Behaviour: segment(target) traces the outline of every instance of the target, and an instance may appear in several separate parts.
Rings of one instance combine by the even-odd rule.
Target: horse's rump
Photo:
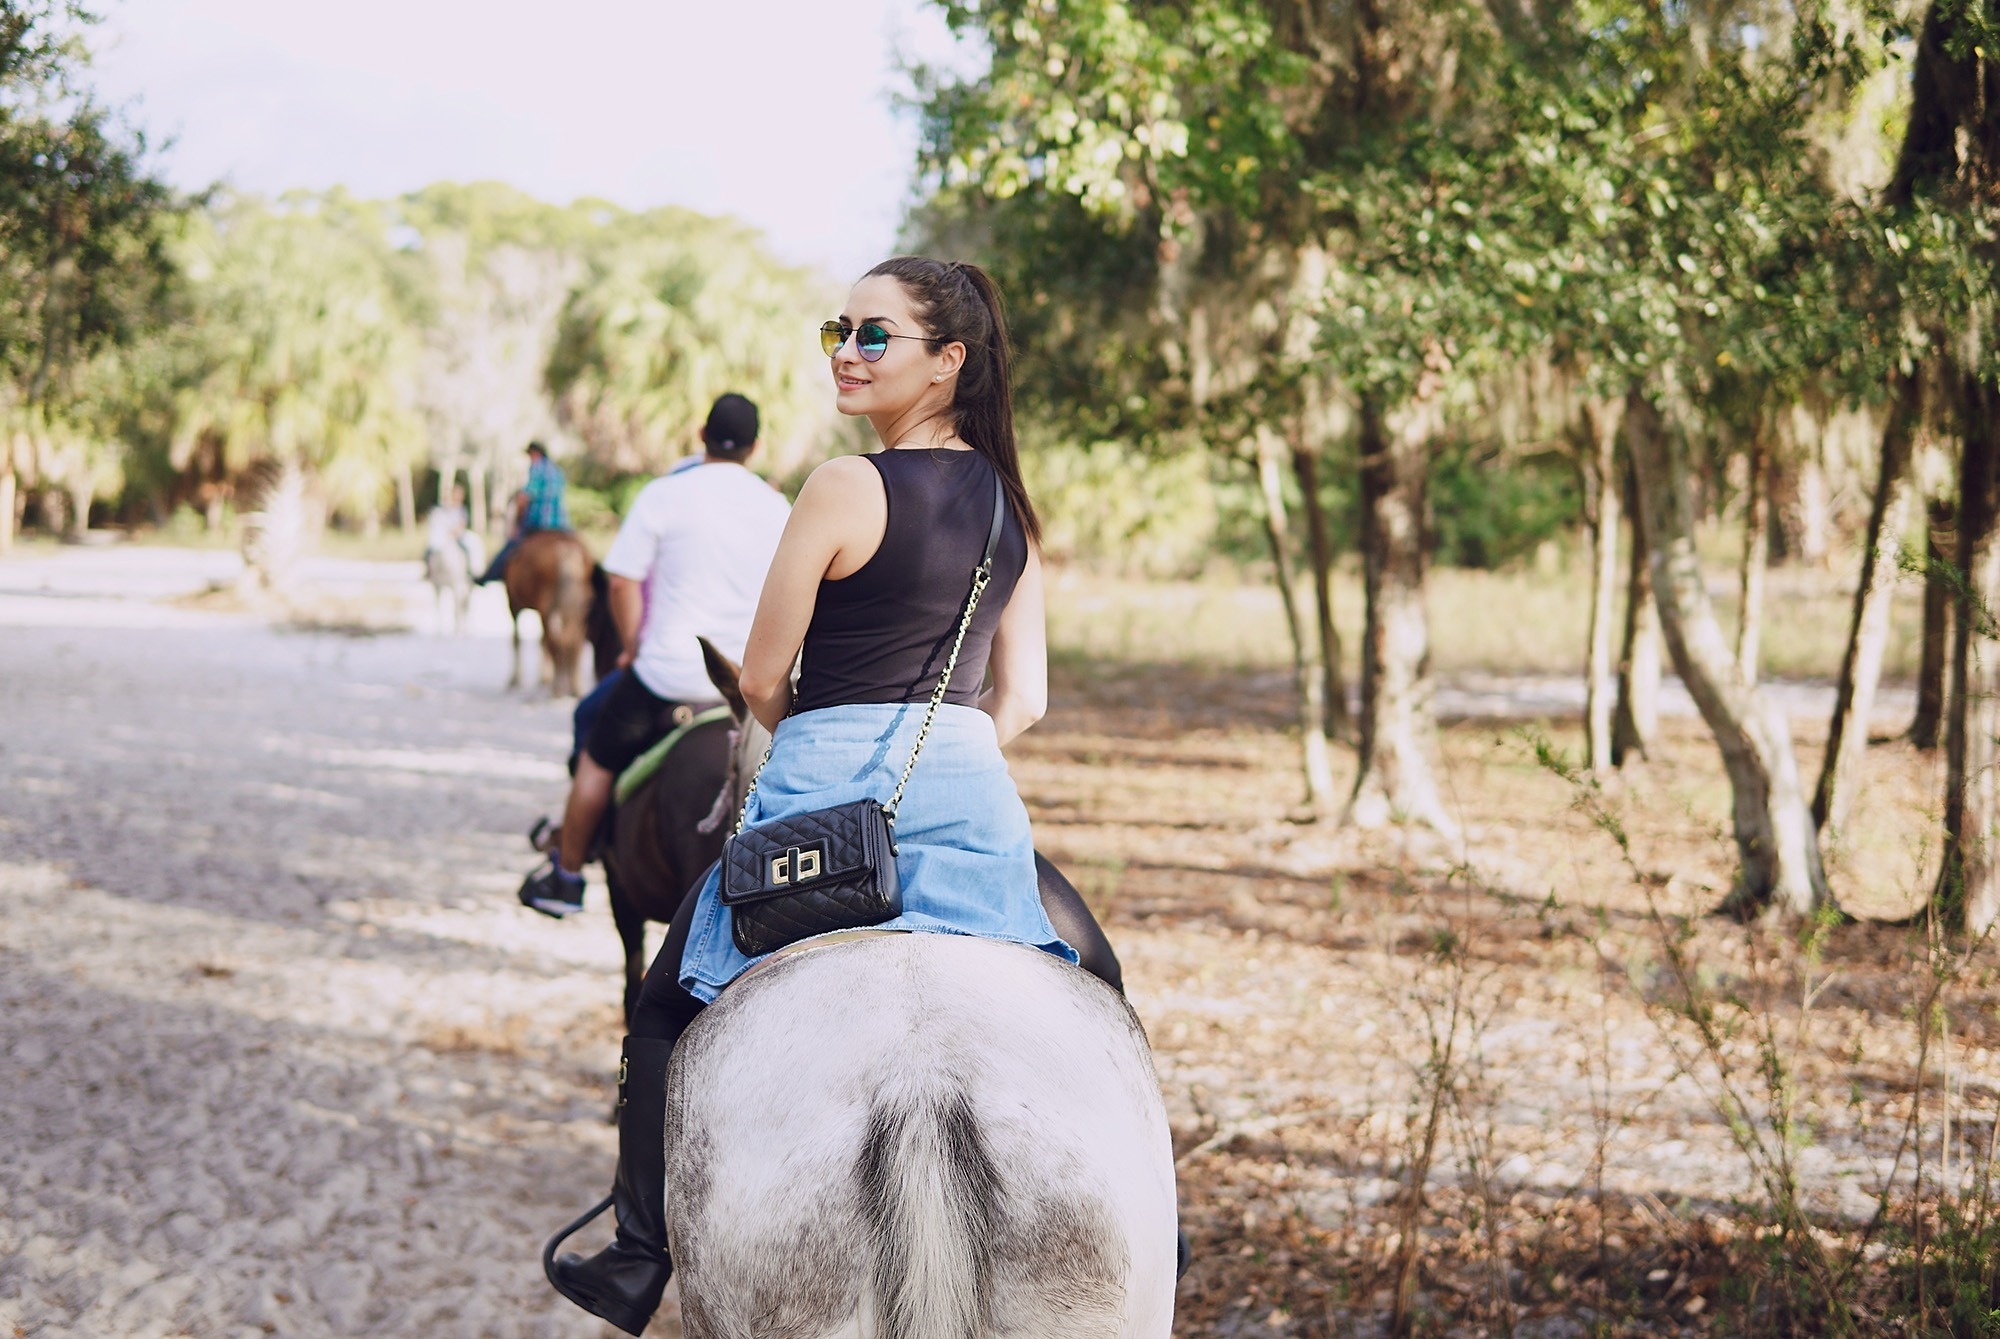
[[[588,549],[575,534],[565,531],[538,531],[525,536],[507,562],[504,579],[511,611],[517,620],[521,610],[534,608],[542,621],[546,670],[553,670],[553,691],[559,696],[576,694],[578,664],[584,643],[592,594],[592,568],[596,565]],[[517,624],[514,682],[519,682],[518,629]]]
[[[711,1006],[683,1037],[669,1081],[666,1199],[689,1339],[752,1335],[804,1339],[843,1335],[909,1338],[1165,1339],[1172,1321],[1175,1203],[1170,1137],[1144,1037],[1125,1002],[1096,979],[1048,955],[1009,944],[936,934],[901,934],[802,953],[745,977]]]

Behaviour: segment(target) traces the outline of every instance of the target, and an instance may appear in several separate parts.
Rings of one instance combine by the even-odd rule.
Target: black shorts
[[[614,686],[585,744],[585,752],[597,763],[615,775],[625,770],[645,751],[699,711],[702,705],[663,699],[649,690],[629,668]]]

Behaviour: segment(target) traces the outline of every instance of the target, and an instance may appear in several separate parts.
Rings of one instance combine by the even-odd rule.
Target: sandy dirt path
[[[513,885],[533,860],[521,831],[562,793],[567,707],[499,690],[507,671],[495,597],[482,595],[481,638],[359,637],[285,631],[171,601],[231,572],[229,556],[123,550],[0,565],[0,1049],[0,1333],[56,1336],[255,1335],[585,1336],[614,1333],[555,1296],[541,1279],[536,1252],[546,1233],[604,1192],[614,1145],[604,1119],[617,1052],[618,944],[595,888],[589,915],[558,925],[513,905]],[[405,571],[329,564],[312,575],[346,599],[385,577],[423,612]]]

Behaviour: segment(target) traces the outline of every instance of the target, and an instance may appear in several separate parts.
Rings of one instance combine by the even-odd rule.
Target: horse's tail
[[[969,1097],[957,1090],[877,1106],[871,1115],[860,1166],[863,1206],[874,1250],[873,1276],[880,1334],[886,1339],[974,1339],[983,1333],[991,1280],[991,1245],[1001,1183]]]

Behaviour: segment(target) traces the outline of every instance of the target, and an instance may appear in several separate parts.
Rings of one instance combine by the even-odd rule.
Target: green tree
[[[180,254],[189,289],[187,324],[172,337],[182,343],[186,380],[177,388],[172,462],[182,468],[202,453],[213,454],[229,478],[251,473],[258,496],[247,500],[266,519],[254,528],[252,552],[264,577],[278,583],[328,507],[366,526],[378,521],[400,468],[422,455],[426,438],[414,404],[419,335],[392,279],[386,221],[379,206],[357,202],[337,191],[321,195],[296,193],[270,204],[253,198],[232,199],[195,221]]]
[[[782,474],[798,467],[826,435],[831,415],[815,329],[837,306],[840,295],[806,272],[777,263],[746,226],[678,208],[610,217],[586,254],[582,274],[561,309],[545,375],[563,425],[582,440],[593,463],[611,473],[651,472],[699,446],[696,434],[715,396],[732,390],[758,402],[764,426],[767,468]]]
[[[170,271],[165,249],[165,231],[175,206],[170,191],[147,170],[143,137],[124,132],[80,84],[88,56],[80,35],[94,17],[74,0],[0,0],[0,550],[10,543],[17,512],[17,474],[41,460],[40,474],[58,476],[80,505],[71,505],[72,524],[87,524],[89,498],[109,476],[101,443],[88,441],[83,426],[65,420],[76,369],[100,351],[131,339],[155,313]]]
[[[1952,582],[1956,604],[1944,725],[1948,761],[1944,800],[1945,848],[1933,904],[1947,924],[1983,932],[2000,917],[2000,672],[1994,610],[2000,608],[2000,353],[1991,336],[2000,281],[2000,78],[1991,55],[2000,48],[2000,7],[1991,0],[1932,0],[1921,24],[1906,134],[1888,197],[1900,214],[1890,221],[1891,239],[1917,272],[1924,302],[1911,319],[1937,338],[1936,383],[1945,418],[1960,440],[1956,572],[1932,572],[1932,579]]]
[[[934,244],[973,250],[992,263],[1015,304],[1025,402],[1082,440],[1116,439],[1158,454],[1212,448],[1251,467],[1293,636],[1307,802],[1322,810],[1334,802],[1324,735],[1343,730],[1345,699],[1326,577],[1332,560],[1319,466],[1351,428],[1352,415],[1314,355],[1309,309],[1325,269],[1324,243],[1298,181],[1344,135],[1345,109],[1374,72],[1319,68],[1319,54],[1341,47],[1341,33],[1319,29],[1311,11],[1230,0],[1186,4],[1014,3],[943,6],[956,30],[991,47],[991,67],[971,81],[925,79],[925,168],[937,188],[925,221]],[[1288,463],[1298,478],[1314,580],[1295,581],[1280,469]]]

